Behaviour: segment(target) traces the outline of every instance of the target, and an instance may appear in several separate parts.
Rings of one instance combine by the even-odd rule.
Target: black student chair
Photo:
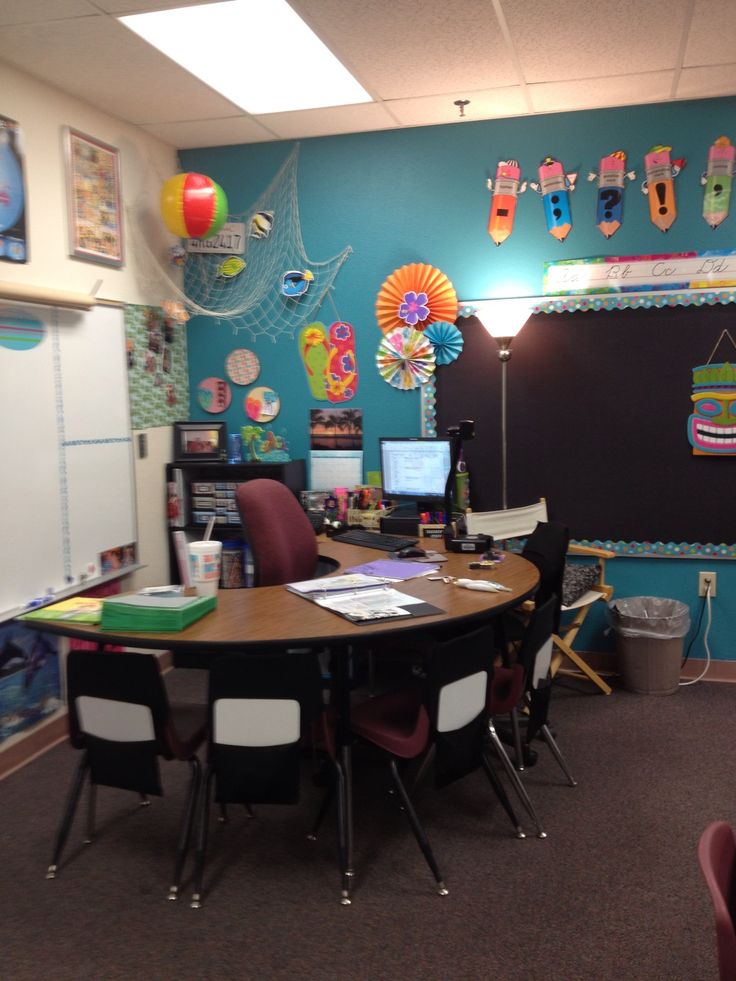
[[[209,734],[206,769],[199,809],[192,908],[200,908],[203,902],[203,887],[212,791],[226,821],[228,804],[243,804],[251,817],[251,806],[261,804],[293,805],[299,802],[302,777],[302,745],[305,738],[315,743],[321,734],[329,759],[334,764],[334,749],[323,703],[321,674],[316,654],[263,653],[220,657],[211,665],[209,685]],[[330,768],[338,787],[338,845],[343,883],[347,874],[347,858],[344,820],[345,788],[341,769],[333,764]]]
[[[419,769],[414,781],[415,786],[429,766],[433,764],[435,785],[441,788],[482,767],[509,818],[518,838],[526,837],[498,777],[484,753],[484,742],[487,723],[486,696],[488,681],[492,674],[493,628],[484,627],[470,633],[431,642],[426,659],[426,678],[424,682],[376,696],[354,708],[351,721],[353,732],[359,737],[383,750],[387,755],[391,779],[417,842],[436,881],[439,895],[448,893],[428,839],[414,808],[399,770],[409,761],[417,761]]]
[[[536,825],[538,837],[545,838],[546,834],[517,770],[523,768],[522,761],[529,758],[530,743],[538,734],[544,740],[572,786],[576,784],[565,759],[548,725],[548,715],[552,684],[550,669],[553,645],[553,628],[555,616],[559,606],[556,595],[552,595],[531,613],[522,638],[516,661],[513,665],[496,667],[488,688],[489,734],[493,745],[521,801]],[[512,762],[496,729],[497,717],[509,714],[515,752],[516,768]],[[519,717],[519,708],[524,708],[528,713],[522,728]]]
[[[70,743],[83,753],[70,790],[46,878],[55,879],[85,781],[89,778],[86,844],[94,839],[96,791],[99,785],[131,791],[140,795],[142,804],[149,804],[148,795],[163,796],[159,760],[188,762],[191,773],[182,819],[169,898],[175,900],[178,896],[183,868],[190,842],[196,800],[202,771],[195,751],[204,740],[206,729],[206,710],[204,706],[170,706],[157,659],[154,655],[73,650],[67,658],[67,682]]]

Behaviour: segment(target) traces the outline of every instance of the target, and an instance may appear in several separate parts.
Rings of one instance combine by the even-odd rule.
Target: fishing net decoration
[[[214,318],[219,323],[229,323],[236,334],[246,330],[253,339],[265,335],[275,342],[282,333],[292,338],[299,327],[316,319],[317,311],[332,289],[337,274],[353,250],[349,245],[336,255],[324,261],[314,261],[307,257],[302,238],[297,197],[297,168],[299,145],[296,144],[269,186],[244,212],[228,215],[228,222],[242,222],[245,226],[245,250],[240,256],[246,266],[235,276],[218,275],[228,254],[187,253],[182,287],[179,275],[170,264],[168,255],[156,255],[149,243],[160,241],[161,216],[141,201],[128,209],[128,226],[136,242],[135,254],[139,273],[146,284],[164,290],[166,300],[175,297],[185,305],[190,314]],[[307,290],[300,296],[285,296],[281,290],[284,274],[292,269],[312,273]],[[260,213],[273,213],[273,223],[266,235],[251,236],[252,218]]]

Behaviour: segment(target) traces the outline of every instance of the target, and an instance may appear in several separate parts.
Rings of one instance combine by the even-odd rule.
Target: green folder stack
[[[217,604],[217,596],[181,596],[167,597],[152,595],[131,594],[103,599],[101,627],[105,629],[173,632],[182,630],[215,608]]]

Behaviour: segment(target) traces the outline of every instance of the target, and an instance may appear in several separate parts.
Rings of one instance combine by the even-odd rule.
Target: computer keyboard
[[[403,537],[396,535],[379,533],[364,529],[354,528],[333,536],[334,541],[387,551],[394,551],[417,544],[418,538]]]

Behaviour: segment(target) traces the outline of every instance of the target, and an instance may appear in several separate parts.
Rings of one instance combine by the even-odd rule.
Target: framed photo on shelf
[[[182,421],[173,423],[174,431],[174,449],[173,458],[174,462],[197,461],[224,461],[227,455],[226,444],[226,426],[224,422],[195,422]]]
[[[120,267],[123,263],[123,244],[119,152],[116,148],[66,126],[64,131],[70,246],[71,256],[102,264]]]

